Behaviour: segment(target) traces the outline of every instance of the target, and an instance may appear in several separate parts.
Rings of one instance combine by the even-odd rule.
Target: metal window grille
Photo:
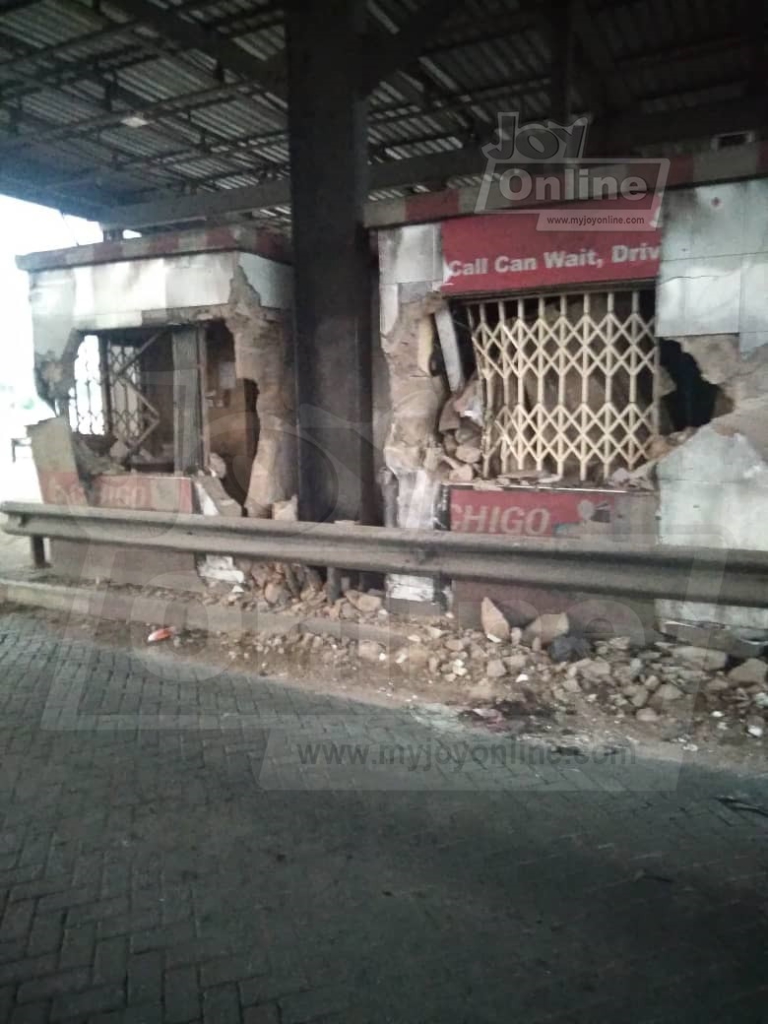
[[[83,339],[78,350],[74,369],[75,385],[70,393],[68,407],[70,423],[72,429],[83,434],[96,435],[105,433],[105,417],[101,347],[97,336],[89,335]]]
[[[160,413],[144,394],[142,358],[149,348],[163,336],[168,337],[164,331],[146,338],[136,340],[86,336],[80,346],[75,364],[75,385],[70,393],[68,406],[71,428],[83,434],[109,434],[123,442],[131,450],[138,449],[161,422]]]
[[[650,443],[658,432],[658,349],[654,338],[653,291],[639,289],[578,294],[545,295],[469,303],[468,316],[485,403],[485,424],[483,436],[483,467],[486,477],[530,469],[554,472],[560,476],[577,475],[580,480],[606,478],[618,468],[631,469],[649,458]]]
[[[145,340],[135,343],[119,343],[112,341],[106,346],[106,376],[109,382],[110,425],[112,434],[132,450],[138,449],[161,422],[160,413],[144,394],[141,356],[165,334],[160,332]]]

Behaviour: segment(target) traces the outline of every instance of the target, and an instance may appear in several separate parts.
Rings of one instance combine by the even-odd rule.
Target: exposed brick
[[[30,1003],[14,1007],[8,1019],[8,1024],[46,1024],[49,1018],[50,1008],[50,1001]]]
[[[92,921],[74,928],[65,929],[62,941],[58,966],[62,969],[92,964],[95,956],[95,940],[96,928]]]
[[[176,968],[166,972],[164,979],[164,1002],[167,1024],[186,1024],[197,1019],[200,1014],[200,1000],[197,977],[197,968],[189,966]]]
[[[565,763],[563,759],[517,760],[497,769],[489,756],[438,771],[406,772],[396,765],[330,770],[321,778],[296,763],[292,735],[372,746],[402,742],[416,748],[467,742],[486,755],[503,737],[461,729],[437,733],[403,709],[381,710],[184,660],[170,650],[150,667],[141,626],[139,653],[96,645],[77,622],[59,627],[0,609],[0,836],[11,832],[23,842],[0,859],[0,1022],[45,1018],[70,1024],[202,1024],[306,1024],[376,1021],[612,1021],[626,1017],[627,991],[632,993],[632,1020],[654,1022],[686,1020],[757,1021],[765,1018],[765,818],[721,807],[716,797],[735,792],[758,808],[768,802],[758,743],[750,748],[759,772],[731,773],[692,758],[681,766],[637,757],[630,763]],[[126,702],[172,716],[194,714],[199,727],[77,730],[40,723],[53,680],[62,692],[71,682],[82,714],[111,714]],[[276,725],[289,742],[265,745],[264,730],[242,729],[236,716],[245,708],[254,719]],[[2,862],[11,852],[25,855],[19,869]]]
[[[20,985],[16,998],[19,1003],[37,1001],[65,993],[77,991],[88,986],[90,982],[90,970],[82,968],[68,970],[27,981]]]
[[[127,972],[128,958],[128,941],[123,935],[103,940],[96,942],[94,962],[94,980],[97,985],[109,985],[123,982]]]
[[[129,1004],[158,1004],[162,1001],[163,975],[163,957],[161,953],[154,951],[131,956],[128,963],[128,984],[127,991]]]
[[[80,993],[61,996],[54,1000],[50,1016],[52,1021],[63,1020],[69,1017],[87,1016],[122,1007],[124,1003],[124,991],[122,987],[103,987],[89,989]]]
[[[243,1024],[282,1024],[279,1011],[276,1004],[262,1006],[250,1007],[244,1011],[243,1020]]]
[[[29,978],[38,977],[55,972],[57,964],[57,955],[52,953],[33,958],[26,958],[0,965],[0,985],[13,981],[19,982]]]
[[[180,945],[194,940],[195,934],[194,920],[190,917],[189,919],[147,930],[143,930],[131,936],[131,948],[133,952],[140,953],[158,949],[164,949]]]
[[[0,924],[0,941],[4,942],[26,937],[30,931],[35,910],[35,901],[30,899],[7,905]]]
[[[27,951],[31,957],[58,950],[61,946],[63,934],[63,913],[45,915],[39,914],[35,917],[29,937]]]
[[[204,989],[226,983],[244,980],[264,970],[266,966],[266,958],[262,955],[252,954],[248,955],[227,957],[206,963],[201,966],[201,983]]]
[[[241,1014],[236,985],[223,985],[203,991],[203,1019],[206,1024],[241,1024]]]

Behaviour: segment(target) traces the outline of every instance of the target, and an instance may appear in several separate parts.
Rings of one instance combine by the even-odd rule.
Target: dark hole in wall
[[[221,482],[229,496],[242,505],[247,496],[252,466],[259,440],[259,424],[256,409],[258,390],[255,382],[235,377],[235,349],[233,336],[222,320],[209,323],[206,332],[206,380],[204,388],[210,451],[222,459],[226,467],[226,473]]]
[[[732,410],[733,405],[721,388],[705,380],[694,357],[683,350],[680,344],[674,340],[662,338],[659,342],[659,356],[661,364],[676,385],[676,389],[662,398],[662,411],[666,420],[667,432],[674,432],[690,428],[698,428],[708,423],[714,418]]]
[[[465,379],[470,380],[476,372],[477,366],[476,359],[466,305],[462,303],[451,303],[451,311],[455,327],[460,358]]]

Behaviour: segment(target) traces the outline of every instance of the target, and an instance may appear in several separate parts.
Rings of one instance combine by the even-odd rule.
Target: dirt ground
[[[267,677],[310,691],[345,696],[382,706],[411,708],[415,714],[438,718],[446,728],[472,726],[482,733],[494,732],[550,744],[556,749],[633,747],[655,757],[693,756],[715,766],[761,772],[766,761],[766,739],[749,735],[742,720],[716,710],[702,689],[662,712],[654,722],[640,722],[625,710],[611,705],[616,688],[610,678],[584,692],[569,693],[567,701],[552,698],[552,667],[545,653],[528,652],[525,680],[509,677],[495,683],[493,696],[470,678],[446,679],[444,675],[398,663],[398,646],[382,647],[376,661],[361,658],[363,644],[289,630],[288,634],[236,636],[185,631],[148,645],[151,626],[135,623],[119,623],[26,609],[69,636],[85,634],[102,645],[151,651],[153,657],[172,660],[194,658],[211,669],[211,678],[224,671],[252,673],[256,679]],[[449,637],[473,644],[483,635],[455,629],[449,618],[429,627],[405,620],[388,623],[399,644],[409,628],[408,641],[443,651]],[[425,640],[428,628],[442,636]],[[555,669],[565,673],[566,665]]]

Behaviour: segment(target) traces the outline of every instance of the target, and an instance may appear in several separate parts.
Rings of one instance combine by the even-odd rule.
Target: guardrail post
[[[32,536],[30,539],[30,547],[33,565],[37,569],[42,569],[47,567],[47,563],[45,555],[44,537],[40,536]]]

